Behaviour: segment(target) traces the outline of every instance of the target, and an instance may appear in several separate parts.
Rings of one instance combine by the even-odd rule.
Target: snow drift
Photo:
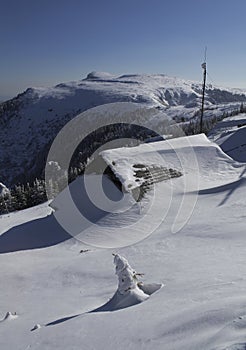
[[[118,254],[114,254],[114,263],[116,267],[116,273],[118,277],[118,288],[113,297],[105,304],[94,311],[94,312],[107,311],[113,311],[133,306],[142,302],[148,299],[150,295],[157,291],[157,290],[161,288],[162,284],[150,284],[147,286],[142,282],[138,281],[138,276],[143,274],[139,274],[134,270],[133,270],[126,259]]]
[[[246,114],[239,114],[239,115],[232,117],[225,118],[225,119],[216,125],[214,129],[209,133],[209,138],[217,143],[221,147],[224,152],[237,161],[242,162],[246,162],[246,120],[245,122]]]
[[[102,206],[112,191],[115,195],[115,204],[109,202],[107,207],[111,212],[101,212],[97,208],[96,225],[89,224],[79,236],[54,243],[50,237],[58,237],[63,230],[59,224],[53,225],[56,216],[48,216],[51,210],[47,204],[0,217],[1,279],[0,315],[2,320],[8,310],[16,311],[18,319],[0,323],[0,349],[77,349],[110,349],[201,350],[240,350],[245,348],[246,312],[245,243],[245,163],[237,162],[223,152],[220,147],[202,135],[171,140],[169,144],[156,142],[153,149],[140,146],[134,150],[123,149],[105,154],[109,162],[117,160],[112,169],[124,180],[134,181],[133,172],[124,170],[136,163],[158,164],[161,159],[169,166],[182,171],[183,176],[156,183],[140,202],[131,201],[131,193],[122,193],[110,180],[103,177],[105,198],[101,202]],[[162,281],[166,286],[137,306],[122,308],[114,312],[91,312],[115,294],[115,278],[109,269],[113,253],[118,243],[122,245],[117,251],[122,256],[127,256],[132,265],[155,281]],[[88,219],[94,217],[85,211],[89,200],[84,192],[81,178],[71,185],[78,196],[78,203]],[[24,234],[27,244],[34,234],[42,241],[45,236],[48,242],[46,246],[29,245],[28,249],[16,252],[14,248],[19,234],[19,245]],[[57,197],[54,211],[65,217],[69,210],[64,193]],[[119,304],[128,294],[123,287],[123,294],[110,305],[118,308],[132,304],[130,296],[124,304]],[[148,297],[156,286],[143,283],[136,286]],[[154,190],[156,194],[154,209],[148,214],[148,204],[153,198]],[[172,234],[173,223],[179,224],[179,231]],[[9,250],[4,251],[3,236],[8,243]],[[133,222],[144,218],[137,227]],[[91,250],[84,254],[79,253],[87,248]],[[30,332],[34,324],[38,331]],[[96,247],[109,247],[114,249],[100,249]],[[86,239],[90,247],[82,242]],[[120,201],[126,195],[127,201]],[[99,189],[92,186],[91,191]],[[134,286],[130,278],[129,285]]]

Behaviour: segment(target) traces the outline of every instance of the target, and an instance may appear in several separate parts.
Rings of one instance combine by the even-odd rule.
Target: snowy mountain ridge
[[[2,141],[0,148],[0,180],[8,186],[12,185],[17,182],[25,182],[40,176],[43,170],[48,150],[54,138],[62,127],[69,121],[82,112],[96,106],[116,102],[133,102],[148,107],[153,107],[163,112],[163,120],[169,117],[178,121],[182,118],[189,121],[199,111],[201,100],[201,84],[194,82],[164,75],[137,74],[123,75],[119,77],[106,73],[92,72],[84,79],[67,83],[62,83],[50,88],[29,88],[24,92],[13,99],[0,104],[0,137]],[[228,110],[232,110],[238,107],[240,103],[246,101],[246,91],[242,90],[224,89],[208,86],[206,94],[207,115],[216,114],[221,114]],[[84,123],[91,123],[90,117]]]

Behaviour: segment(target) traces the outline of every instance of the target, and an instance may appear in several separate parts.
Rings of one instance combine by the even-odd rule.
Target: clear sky
[[[0,0],[0,98],[12,97],[30,86],[49,86],[61,82],[81,79],[93,70],[110,72],[117,75],[129,73],[162,73],[187,79],[202,80],[201,64],[203,60],[205,46],[207,46],[208,72],[212,83],[235,87],[246,87],[246,19],[246,0],[240,0],[99,0]]]

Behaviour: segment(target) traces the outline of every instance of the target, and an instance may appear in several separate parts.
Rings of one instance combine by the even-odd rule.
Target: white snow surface
[[[94,211],[84,191],[81,178],[71,185],[71,194],[76,192],[79,210],[88,208],[87,217],[94,223],[83,227],[75,238],[70,238],[55,219],[58,212],[63,217],[69,208],[65,202],[66,193],[60,194],[51,206],[55,207],[55,213],[51,215],[48,203],[25,211],[2,216],[0,220],[2,227],[0,238],[1,290],[0,307],[0,319],[4,320],[7,311],[19,316],[0,323],[0,348],[14,350],[33,349],[37,350],[70,349],[100,349],[221,350],[240,350],[246,347],[246,305],[245,210],[246,164],[237,162],[225,154],[218,145],[210,141],[203,135],[158,142],[151,145],[141,145],[135,149],[123,149],[105,152],[104,156],[110,162],[118,156],[115,169],[124,181],[132,181],[131,172],[127,172],[124,167],[130,167],[136,161],[158,164],[162,162],[182,171],[183,176],[156,184],[154,190],[148,193],[141,204],[132,202],[128,193],[122,202],[120,192],[103,177],[105,194],[109,197],[112,191],[115,202],[115,213],[111,209],[112,202],[107,203],[109,213]],[[123,255],[138,272],[144,272],[143,282],[163,283],[163,287],[142,303],[119,310],[101,312],[96,310],[112,298],[117,288],[117,279],[113,272],[112,253]],[[97,192],[97,175],[92,175],[92,181],[88,183],[88,190]],[[174,225],[178,226],[178,230],[173,230]],[[100,205],[105,205],[106,197]]]
[[[222,148],[224,152],[231,156],[234,159],[241,162],[246,162],[246,113],[242,113],[235,116],[226,118],[216,125],[214,129],[210,133],[209,138],[217,143]]]

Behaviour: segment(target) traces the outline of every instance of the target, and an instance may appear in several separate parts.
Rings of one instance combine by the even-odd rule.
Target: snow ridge
[[[198,110],[201,102],[201,84],[199,83],[161,74],[127,74],[118,77],[104,72],[90,72],[84,80],[62,83],[50,88],[29,88],[24,92],[13,99],[0,104],[0,137],[2,141],[0,148],[0,155],[1,181],[10,186],[18,182],[24,183],[41,175],[43,170],[48,149],[52,141],[62,127],[70,120],[82,112],[96,106],[117,102],[128,102],[137,103],[143,106],[154,107],[163,112],[159,118],[161,122],[174,117],[176,121],[192,119]],[[213,110],[206,112],[210,115],[222,114],[225,110],[232,109],[241,102],[246,100],[245,91],[241,90],[225,89],[209,86],[206,93],[206,106],[212,106]],[[85,123],[91,123],[90,117]]]

